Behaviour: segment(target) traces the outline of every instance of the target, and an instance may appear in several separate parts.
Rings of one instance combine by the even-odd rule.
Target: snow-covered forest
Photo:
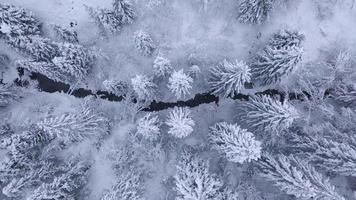
[[[354,0],[78,0],[0,0],[0,200],[301,200],[356,200],[356,4]]]

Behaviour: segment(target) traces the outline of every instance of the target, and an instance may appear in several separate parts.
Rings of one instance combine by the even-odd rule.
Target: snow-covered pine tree
[[[110,191],[108,191],[102,196],[100,200],[143,200],[140,193],[142,189],[141,187],[140,178],[138,174],[137,173],[133,173],[127,172],[129,173],[125,173],[121,174],[116,180],[118,181],[112,187]]]
[[[262,176],[271,181],[275,182],[275,185],[288,194],[296,197],[303,200],[316,199],[345,200],[343,197],[337,193],[335,187],[329,182],[328,178],[323,177],[323,175],[316,171],[315,168],[299,159],[292,156],[287,157],[283,155],[279,155],[275,158],[268,154],[265,154],[260,160],[259,164]]]
[[[269,19],[270,15],[271,10],[272,12],[274,0],[241,0],[241,3],[239,4],[238,19],[240,22],[250,24],[261,24]]]
[[[209,161],[201,159],[196,156],[191,155],[190,153],[184,152],[184,153],[176,166],[177,170],[176,174],[174,177],[176,186],[175,189],[177,192],[176,200],[203,200],[216,200],[219,196],[219,191],[223,184],[215,175],[209,173]]]
[[[263,51],[256,56],[251,65],[252,73],[254,79],[258,80],[261,85],[268,85],[280,82],[284,77],[294,70],[294,69],[301,60],[302,59],[303,49],[300,47],[294,46],[296,47],[278,49],[272,46],[267,46]]]
[[[184,70],[182,69],[178,71],[174,71],[170,77],[168,83],[168,87],[172,93],[174,93],[177,98],[180,99],[181,97],[185,97],[186,95],[190,94],[190,89],[191,91],[193,79],[182,71]]]
[[[305,36],[298,31],[295,31],[287,29],[282,29],[275,33],[273,35],[268,42],[268,45],[277,49],[284,49],[288,48],[301,47],[302,42],[305,40]]]
[[[131,83],[134,91],[139,99],[142,100],[151,100],[155,95],[155,90],[157,86],[146,76],[144,75],[136,75],[135,77],[131,79]]]
[[[108,119],[101,113],[95,112],[92,108],[87,107],[77,113],[65,113],[61,115],[57,116],[49,116],[40,121],[36,123],[36,126],[47,134],[54,138],[58,138],[62,141],[66,143],[78,142],[91,137],[99,137],[102,135],[107,133],[108,129]]]
[[[240,128],[237,124],[229,124],[225,122],[221,122],[210,128],[211,135],[210,136],[210,140],[213,147],[221,153],[224,154],[229,161],[236,162],[241,164],[245,162],[249,162],[253,160],[258,160],[261,156],[261,142],[257,141],[254,136],[251,132],[249,132],[245,129]]]
[[[356,177],[356,146],[351,144],[347,142],[341,142],[332,140],[334,139],[320,138],[319,137],[314,139],[313,143],[306,145],[316,150],[312,154],[311,152],[310,157],[311,161],[320,167],[329,171],[337,173],[346,176],[352,176]]]
[[[3,107],[4,107],[10,104],[16,100],[19,99],[18,91],[16,90],[14,86],[7,84],[0,84],[0,108]]]
[[[155,50],[156,48],[156,46],[151,38],[151,36],[145,32],[141,30],[134,32],[134,41],[136,49],[140,52],[139,53],[143,55],[144,56],[151,56]]]
[[[95,55],[82,46],[68,43],[63,43],[62,45],[61,43],[59,50],[60,54],[52,59],[52,62],[60,69],[63,74],[66,74],[73,79],[71,82],[75,81],[82,80],[89,71],[94,64],[95,62]]]
[[[125,25],[128,24],[132,24],[136,15],[134,11],[131,3],[130,0],[114,0],[113,3],[113,7],[114,15],[120,20],[121,24]]]
[[[333,172],[345,176],[352,176],[356,177],[356,139],[352,134],[355,127],[355,120],[348,122],[347,117],[336,116],[346,124],[341,124],[337,119],[333,121],[340,123],[341,127],[336,127],[330,123],[315,124],[309,127],[304,127],[306,133],[300,134],[294,134],[289,146],[302,156],[307,156],[310,161],[316,166],[329,172]],[[346,129],[343,129],[344,125]]]
[[[88,180],[88,173],[91,165],[82,161],[75,163],[70,163],[67,167],[67,171],[58,177],[54,178],[53,182],[45,183],[45,182],[33,192],[33,194],[27,200],[42,200],[46,199],[57,200],[64,200],[62,199],[70,200],[74,200],[78,199],[77,194],[79,190],[83,188],[86,184]]]
[[[49,180],[56,174],[62,172],[62,168],[61,164],[52,160],[48,161],[44,160],[36,160],[34,164],[28,169],[20,168],[25,172],[20,176],[12,176],[10,180],[7,184],[2,190],[3,194],[9,197],[18,198],[23,197],[27,190],[33,189],[40,186],[44,182]]]
[[[137,133],[143,136],[145,139],[154,141],[158,139],[160,132],[160,122],[157,115],[155,114],[148,113],[143,117],[138,120],[137,127]]]
[[[164,77],[170,74],[172,70],[171,61],[161,55],[160,53],[154,60],[153,69],[155,76],[160,77]]]
[[[59,48],[57,44],[50,40],[39,36],[34,35],[36,36],[22,36],[11,38],[8,42],[10,45],[18,51],[24,53],[28,55],[34,60],[36,61],[51,62],[52,59],[59,54]]]
[[[24,191],[37,186],[54,174],[60,171],[60,166],[58,163],[54,164],[55,160],[54,159],[42,160],[40,158],[49,157],[48,155],[42,155],[42,149],[54,139],[32,125],[29,130],[11,135],[8,141],[7,150],[5,156],[0,165],[0,179],[3,184],[3,193],[9,197],[20,197],[24,195]]]
[[[78,37],[78,35],[76,31],[71,29],[65,28],[61,26],[57,25],[56,24],[53,28],[56,34],[59,39],[65,42],[73,43],[77,43],[79,42]]]
[[[34,17],[32,13],[25,10],[21,8],[15,6],[3,4],[0,4],[0,37],[5,37],[5,39],[15,38],[16,37],[34,35],[38,35],[41,33],[40,29],[40,24],[38,20]]]
[[[195,122],[193,120],[191,116],[190,110],[188,108],[178,107],[174,107],[174,108],[169,114],[167,121],[165,122],[169,127],[168,133],[174,136],[174,137],[181,138],[187,137],[189,135],[193,132],[193,127],[195,126]]]
[[[126,82],[118,80],[107,80],[103,81],[103,84],[106,89],[107,90],[112,93],[118,96],[123,96],[127,94],[128,94],[129,90],[129,84]]]
[[[223,62],[216,66],[210,69],[210,74],[209,83],[211,86],[212,92],[215,94],[221,95],[225,97],[232,96],[236,93],[240,92],[243,87],[245,83],[250,82],[251,78],[250,68],[247,64],[242,61],[235,60],[235,62],[231,62],[224,60]]]
[[[70,82],[68,79],[68,77],[62,73],[60,69],[55,65],[52,63],[44,62],[40,62],[28,60],[19,60],[21,61],[17,61],[16,63],[18,67],[26,69],[31,72],[34,72],[42,74],[51,79],[58,82]]]
[[[282,102],[269,96],[263,95],[261,96],[251,96],[248,101],[245,102],[237,108],[239,109],[238,116],[250,126],[261,130],[265,130],[278,133],[289,128],[295,120],[299,118],[300,116],[299,112],[287,101]]]
[[[122,27],[122,24],[121,24],[119,19],[115,16],[114,12],[108,9],[95,9],[90,7],[86,7],[90,16],[94,19],[95,23],[99,26],[99,28],[102,32],[102,34],[106,35],[106,32],[109,32],[111,34],[116,34],[120,32]]]

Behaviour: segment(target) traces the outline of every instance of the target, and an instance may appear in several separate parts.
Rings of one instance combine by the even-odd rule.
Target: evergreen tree
[[[100,29],[104,32],[108,32],[111,34],[118,34],[124,25],[132,24],[134,20],[136,15],[133,9],[132,5],[129,0],[113,0],[113,9],[95,9],[88,7],[87,8],[89,14],[95,21],[99,26]]]
[[[154,93],[157,86],[146,76],[144,75],[136,75],[135,77],[131,79],[131,83],[134,91],[140,100],[150,100],[154,97]]]
[[[181,138],[187,137],[189,135],[193,132],[193,128],[195,125],[195,123],[191,117],[191,114],[189,108],[175,107],[174,108],[169,114],[166,124],[170,127],[168,133],[174,136],[174,137]]]
[[[76,45],[68,43],[63,43],[65,44],[60,45],[60,55],[52,59],[52,61],[62,72],[62,73],[66,74],[70,77],[73,77],[73,80],[83,80],[83,79],[88,73],[92,66],[94,65],[95,61],[95,56],[81,45]]]
[[[302,42],[305,40],[305,36],[299,32],[298,31],[294,31],[287,29],[281,29],[283,30],[279,30],[276,34],[275,32],[269,41],[268,44],[268,45],[277,49],[284,49],[297,47],[301,47]]]
[[[69,83],[70,81],[67,76],[63,74],[57,66],[52,63],[44,62],[39,62],[31,60],[21,60],[16,63],[18,67],[26,69],[31,72],[39,73],[44,75],[50,79],[59,82],[64,82]]]
[[[51,62],[53,58],[59,54],[59,46],[51,40],[44,38],[40,36],[18,36],[20,37],[12,38],[9,40],[9,44],[18,51],[24,53],[28,55],[34,60],[40,62]]]
[[[56,25],[53,27],[56,34],[59,39],[65,42],[73,43],[77,43],[79,42],[78,37],[78,35],[76,31],[71,29],[68,29],[58,25]]]
[[[41,33],[40,28],[40,24],[38,20],[34,17],[32,13],[25,10],[12,5],[0,4],[0,37],[4,37],[7,39],[23,36],[35,35],[39,35]]]
[[[92,109],[86,107],[78,113],[65,113],[61,115],[57,116],[49,116],[40,121],[36,123],[37,127],[44,131],[52,137],[58,138],[65,143],[78,142],[90,137],[97,137],[101,134],[106,134],[108,130],[108,119],[104,117],[101,113],[97,113]]]
[[[258,129],[265,130],[278,133],[289,128],[295,120],[299,118],[300,116],[299,112],[289,102],[285,101],[283,103],[277,100],[267,96],[263,95],[264,96],[253,96],[248,99],[250,100],[245,102],[239,107],[238,116],[250,126]]]
[[[175,96],[179,99],[182,97],[184,97],[189,94],[192,87],[191,85],[193,81],[193,79],[183,72],[183,69],[182,69],[178,71],[174,71],[170,77],[168,83],[168,87],[171,91],[171,92],[175,94]]]
[[[225,60],[217,66],[210,69],[210,77],[209,81],[212,90],[214,94],[222,95],[225,97],[232,96],[236,93],[240,92],[246,82],[250,82],[251,78],[250,68],[242,61],[229,62]]]
[[[330,123],[315,124],[310,127],[305,127],[305,131],[304,134],[295,134],[293,139],[288,147],[298,151],[296,152],[302,156],[307,156],[310,161],[318,167],[327,170],[328,172],[332,172],[346,176],[356,176],[356,138],[352,135],[355,128],[355,115],[352,119],[352,121],[348,121],[347,117],[336,116],[343,122],[339,123],[337,119],[333,121],[341,126],[337,127]]]
[[[177,196],[176,200],[203,200],[211,200],[219,198],[219,189],[221,188],[222,184],[215,175],[209,173],[209,165],[208,161],[202,159],[195,156],[190,155],[189,153],[185,153],[180,160],[177,165],[177,171],[174,177],[176,186]]]
[[[77,199],[77,192],[87,183],[88,179],[88,170],[90,169],[90,165],[84,162],[80,161],[74,164],[70,163],[68,167],[68,171],[64,173],[60,176],[55,178],[52,182],[48,183],[44,183],[34,191],[32,195],[27,200],[46,200],[44,199],[60,200],[64,199],[69,200],[73,200]]]
[[[160,122],[157,115],[149,113],[150,114],[147,114],[143,117],[138,120],[137,129],[137,133],[141,135],[146,139],[151,140],[157,140],[160,133]]]
[[[136,15],[132,7],[130,0],[114,0],[113,3],[113,8],[115,16],[120,20],[121,24],[132,24]]]
[[[292,72],[296,65],[301,61],[303,52],[302,48],[298,47],[286,48],[278,49],[274,47],[268,46],[263,50],[263,52],[258,54],[251,65],[252,73],[254,78],[259,81],[261,85],[268,85],[280,82],[281,80],[291,72]]]
[[[140,178],[137,174],[131,173],[125,173],[120,175],[115,184],[111,189],[111,190],[106,192],[100,200],[119,200],[117,199],[124,200],[143,200],[143,199],[140,194],[141,188]]]
[[[225,122],[221,122],[210,128],[211,132],[210,140],[214,148],[220,152],[220,153],[224,154],[229,161],[236,162],[241,164],[245,162],[250,162],[250,161],[259,159],[261,155],[261,142],[255,140],[254,135],[250,132],[245,129],[240,128],[237,124],[229,124]]]
[[[126,95],[129,91],[129,84],[123,81],[117,80],[105,80],[103,83],[104,87],[110,92],[118,96],[122,96]]]
[[[151,56],[155,50],[156,48],[156,46],[150,36],[150,35],[145,32],[141,30],[134,32],[134,41],[136,49],[140,52],[139,53],[143,55],[144,56]]]
[[[165,77],[165,76],[170,74],[172,70],[171,61],[159,54],[155,59],[154,62],[153,68],[155,76],[160,77]]]
[[[283,155],[279,155],[276,159],[268,154],[267,154],[262,157],[260,163],[261,175],[271,181],[275,182],[275,185],[288,194],[293,195],[299,199],[307,200],[312,199],[321,199],[340,200],[345,199],[337,193],[334,186],[330,184],[329,180],[325,178],[310,165],[304,162],[299,159],[292,156],[287,157]]]
[[[274,0],[242,0],[240,4],[239,5],[239,9],[238,20],[243,23],[254,24],[260,24],[268,20],[270,16],[270,12],[271,12],[273,8],[273,4]]]
[[[120,32],[122,28],[122,25],[120,19],[117,18],[113,11],[112,11],[108,9],[95,9],[88,7],[87,8],[89,14],[95,21],[95,22],[99,27],[99,28],[102,32],[102,34],[106,35],[106,32],[109,32],[111,34],[116,34]]]

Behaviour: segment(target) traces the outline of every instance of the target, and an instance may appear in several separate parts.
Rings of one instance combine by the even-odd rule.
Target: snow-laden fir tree
[[[168,81],[168,87],[172,93],[174,93],[177,98],[179,99],[186,96],[186,95],[190,94],[190,91],[192,88],[193,79],[191,77],[184,73],[183,69],[182,69],[178,71],[174,71],[171,75]]]
[[[99,137],[106,134],[108,130],[108,119],[101,114],[88,107],[86,107],[79,112],[70,113],[66,113],[56,116],[49,116],[38,122],[36,124],[37,127],[42,130],[51,137],[59,138],[62,141],[66,143],[79,142],[85,139],[93,137]]]
[[[191,116],[191,112],[188,108],[178,107],[173,107],[175,108],[169,112],[168,118],[165,123],[169,126],[169,128],[168,133],[178,138],[182,138],[186,137],[192,133],[194,129],[193,128],[195,125],[195,123]]]
[[[309,155],[311,160],[318,166],[329,171],[337,173],[346,176],[352,176],[356,177],[356,146],[347,142],[341,142],[330,139],[318,137],[313,140],[314,141],[310,144],[303,147],[310,147],[316,150]]]
[[[262,52],[258,54],[254,60],[251,65],[252,72],[254,79],[258,80],[261,85],[268,85],[280,82],[281,80],[294,70],[294,69],[301,60],[302,59],[303,49],[300,47],[295,47],[278,49],[270,46],[267,46]]]
[[[15,88],[14,86],[7,84],[0,84],[0,108],[3,107],[4,107],[10,104],[19,98],[18,92]]]
[[[137,133],[143,136],[145,139],[153,141],[158,139],[160,132],[160,122],[157,115],[149,113],[147,114],[138,120],[137,127]]]
[[[239,5],[238,16],[238,20],[243,23],[252,24],[261,24],[269,19],[271,11],[272,11],[273,7],[274,0],[241,0],[241,2]]]
[[[225,97],[232,96],[236,93],[239,93],[244,86],[245,83],[251,81],[251,76],[250,69],[248,65],[242,61],[235,60],[235,62],[231,62],[224,60],[223,62],[216,66],[210,69],[210,74],[209,83],[211,86],[212,92],[215,94],[221,95]]]
[[[59,50],[60,54],[52,59],[52,61],[62,72],[62,73],[66,74],[74,80],[82,80],[88,73],[91,68],[94,64],[95,60],[95,55],[91,52],[82,46],[80,45],[72,44],[68,43],[64,43],[60,46]]]
[[[56,24],[53,28],[56,34],[59,39],[65,42],[73,43],[77,43],[79,42],[78,37],[78,35],[76,31],[70,28],[65,28],[61,26],[57,25]]]
[[[15,38],[11,38],[8,42],[14,49],[18,51],[28,55],[29,56],[34,60],[36,61],[51,62],[53,58],[59,54],[59,49],[58,44],[57,44],[50,40],[42,37],[40,36],[20,36]]]
[[[17,66],[25,69],[31,72],[34,72],[42,74],[51,79],[58,82],[67,82],[68,77],[64,74],[61,71],[57,66],[52,63],[46,62],[41,62],[30,60],[21,60],[16,62]]]
[[[305,131],[305,134],[293,134],[294,138],[289,146],[298,151],[299,155],[307,156],[310,161],[316,166],[327,171],[346,176],[352,176],[356,177],[356,139],[353,135],[353,131],[355,130],[355,121],[356,113],[349,122],[348,117],[340,115],[336,116],[339,119],[331,119],[340,126],[336,127],[332,124],[328,122],[319,124],[315,124],[309,127],[304,127]]]
[[[343,197],[337,193],[335,187],[330,183],[328,178],[326,178],[320,173],[316,171],[314,167],[307,163],[299,159],[292,156],[277,155],[275,158],[268,154],[265,154],[261,159],[259,163],[261,175],[270,181],[273,181],[278,188],[290,195],[292,195],[299,199],[305,200],[316,199],[344,200],[344,197]]]
[[[172,66],[170,60],[169,60],[161,55],[160,54],[154,59],[153,69],[155,76],[160,77],[164,77],[170,74],[172,70]]]
[[[117,34],[121,31],[122,27],[122,25],[120,19],[118,19],[112,10],[106,9],[95,9],[90,7],[86,7],[90,16],[94,19],[95,23],[98,25],[100,30],[101,30],[102,34],[106,35],[106,31],[107,32],[111,34]]]
[[[253,160],[258,160],[261,156],[261,142],[257,141],[252,133],[247,131],[248,130],[242,128],[236,124],[229,124],[225,122],[221,122],[210,128],[211,135],[210,136],[210,140],[213,147],[221,153],[224,154],[229,161],[236,162],[241,164],[245,162],[249,162]]]
[[[25,10],[21,8],[15,6],[3,4],[0,4],[0,37],[5,37],[6,39],[13,38],[21,36],[35,35],[39,35],[40,33],[40,24],[38,20],[34,17],[32,13]]]
[[[40,186],[43,182],[51,179],[54,175],[54,174],[62,172],[62,168],[61,164],[57,162],[49,161],[36,160],[36,164],[32,164],[30,168],[26,169],[21,168],[25,172],[21,176],[17,175],[11,177],[10,181],[2,188],[2,193],[8,197],[19,198],[23,197],[27,190],[36,188]]]
[[[287,29],[281,29],[283,30],[279,30],[276,34],[275,32],[269,41],[268,40],[268,45],[277,49],[281,49],[284,48],[284,49],[288,48],[301,47],[302,42],[305,40],[305,36],[302,34],[300,32]]]
[[[119,80],[106,80],[102,82],[104,83],[103,84],[106,89],[107,90],[112,93],[118,96],[122,96],[128,93],[129,91],[129,84],[123,81]]]
[[[42,200],[46,199],[57,200],[64,200],[62,199],[70,200],[74,200],[78,199],[77,195],[80,189],[84,187],[88,181],[89,175],[90,164],[86,163],[82,161],[75,163],[70,163],[68,167],[68,171],[58,177],[54,178],[52,182],[47,183],[43,182],[41,186],[34,190],[32,195],[27,200]]]
[[[153,83],[151,79],[144,75],[136,75],[135,77],[131,79],[131,83],[132,87],[138,98],[138,99],[143,100],[151,100],[154,96],[155,90],[157,86]]]
[[[184,153],[176,166],[177,170],[176,174],[174,177],[176,186],[175,189],[177,192],[176,200],[214,200],[218,198],[220,189],[223,184],[215,175],[209,173],[209,161],[199,158],[190,154],[191,153],[184,152]]]
[[[297,109],[287,101],[282,102],[269,96],[263,95],[261,96],[251,96],[248,101],[244,102],[239,108],[239,112],[238,116],[250,126],[261,130],[265,130],[278,133],[289,128],[295,120],[299,118],[300,115]]]
[[[133,7],[130,1],[131,0],[114,0],[113,3],[113,7],[114,15],[119,19],[121,24],[125,25],[126,24],[132,24],[136,15],[133,9]]]
[[[151,38],[151,36],[147,33],[141,30],[134,32],[134,43],[136,48],[139,52],[141,54],[144,56],[151,56],[155,50],[156,48],[156,46]]]
[[[103,196],[102,196],[100,200],[143,200],[140,193],[142,189],[141,187],[140,178],[136,173],[132,173],[128,172],[129,173],[124,173],[119,176],[116,180],[116,182],[109,191],[105,192]]]
[[[134,20],[136,15],[133,9],[131,2],[128,0],[113,0],[113,8],[111,9],[95,9],[90,7],[86,7],[88,11],[90,16],[94,19],[96,23],[104,34],[106,33],[104,32],[108,32],[111,34],[115,34],[119,33],[124,25],[132,24]]]
[[[9,197],[20,197],[24,195],[26,190],[35,188],[55,174],[61,171],[61,165],[54,159],[50,155],[41,153],[43,150],[54,138],[40,130],[33,125],[29,130],[19,133],[14,134],[9,138],[5,156],[0,165],[0,179],[3,184],[3,194]]]

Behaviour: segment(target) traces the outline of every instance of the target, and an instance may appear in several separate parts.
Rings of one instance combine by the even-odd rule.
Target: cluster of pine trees
[[[3,153],[0,165],[0,187],[6,199],[51,200],[70,200],[89,199],[92,194],[89,181],[97,161],[91,155],[69,154],[67,150],[85,142],[109,164],[114,176],[113,183],[95,198],[103,200],[143,200],[152,180],[158,177],[165,192],[160,199],[195,200],[260,200],[265,199],[340,200],[356,198],[349,186],[336,179],[342,177],[348,180],[356,180],[356,111],[355,54],[350,50],[329,48],[317,61],[303,63],[303,42],[308,39],[301,31],[284,28],[273,33],[249,59],[245,60],[227,58],[219,61],[207,70],[208,77],[206,82],[208,93],[218,96],[222,102],[247,91],[247,99],[234,101],[234,118],[227,121],[221,121],[214,118],[205,129],[200,123],[206,116],[197,116],[197,112],[187,107],[174,106],[166,112],[145,112],[144,108],[157,98],[160,83],[164,83],[176,100],[186,99],[192,94],[194,83],[202,72],[198,65],[192,65],[189,70],[174,67],[168,56],[161,52],[157,41],[147,32],[139,29],[133,33],[131,42],[139,54],[146,59],[152,59],[152,75],[137,74],[126,82],[122,80],[105,80],[103,84],[107,91],[123,98],[119,103],[123,109],[113,117],[108,115],[110,108],[97,106],[93,100],[83,99],[84,103],[75,106],[72,112],[48,109],[43,117],[32,119],[23,124],[8,123],[7,115],[27,97],[20,85],[0,82],[0,147]],[[77,32],[72,29],[54,25],[55,38],[50,38],[43,32],[41,23],[31,12],[15,6],[0,4],[0,38],[11,47],[20,53],[24,59],[16,61],[17,67],[44,75],[53,80],[73,85],[83,81],[96,63],[97,55],[88,47],[81,44]],[[110,9],[86,7],[105,39],[119,34],[122,29],[134,23],[138,16],[133,2],[126,0],[114,0]],[[281,1],[273,0],[240,0],[235,22],[257,27],[266,24]],[[118,126],[122,132],[119,142],[108,145],[107,139],[113,136]],[[277,94],[262,94],[256,91],[267,88],[282,91]],[[328,69],[328,76],[322,77],[315,68]],[[293,86],[283,87],[285,81],[293,81]]]

